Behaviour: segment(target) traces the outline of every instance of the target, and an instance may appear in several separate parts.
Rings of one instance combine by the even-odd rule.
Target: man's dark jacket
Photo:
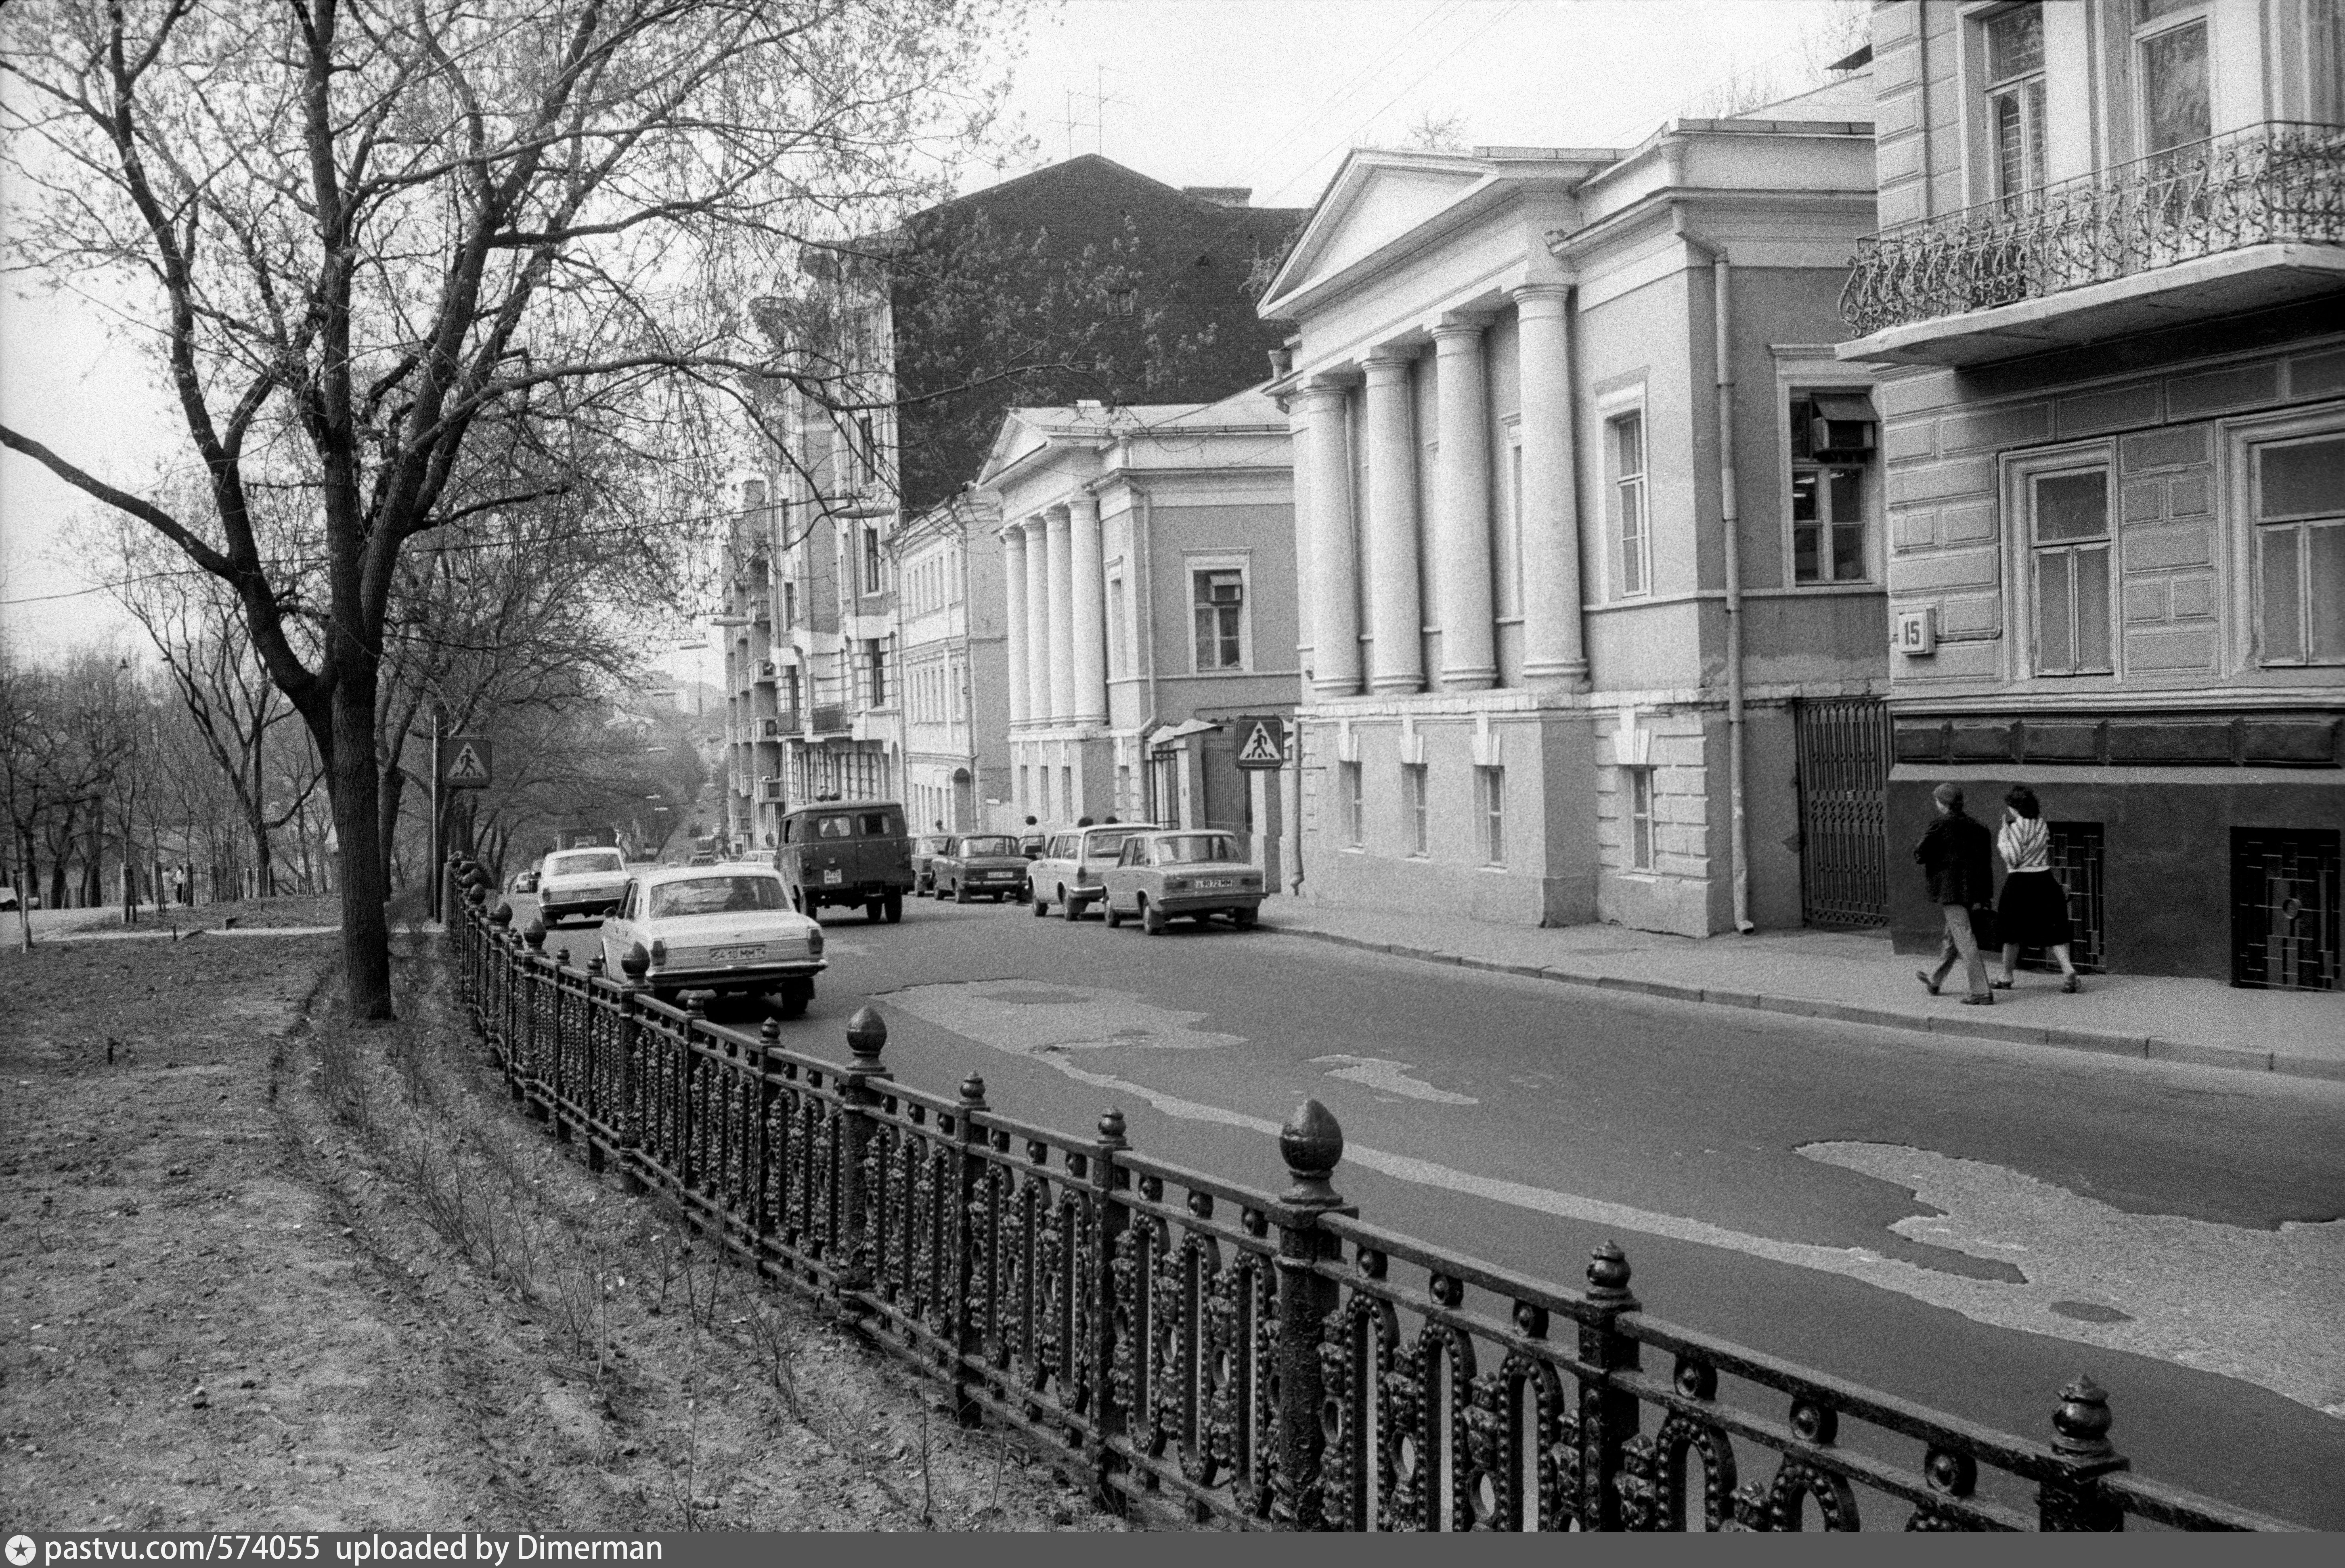
[[[1940,905],[1992,905],[1995,893],[1992,866],[1993,837],[1985,826],[1959,810],[1936,818],[1914,849],[1914,858],[1925,870],[1931,900]]]

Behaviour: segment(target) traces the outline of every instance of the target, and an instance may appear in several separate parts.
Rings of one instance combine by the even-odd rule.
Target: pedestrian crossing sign
[[[491,743],[483,738],[457,736],[443,742],[442,781],[445,786],[454,788],[485,788],[492,783]]]
[[[1284,754],[1284,719],[1273,717],[1250,717],[1242,721],[1242,739],[1236,757],[1237,765],[1242,769],[1275,770],[1282,765]]]

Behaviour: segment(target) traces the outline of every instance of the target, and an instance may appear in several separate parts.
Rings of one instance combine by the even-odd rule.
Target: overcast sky
[[[1349,146],[1397,144],[1420,122],[1451,120],[1466,143],[1564,146],[1629,146],[1733,79],[1772,79],[1788,91],[1851,6],[1848,0],[1068,0],[1036,24],[1017,75],[1012,107],[1035,144],[1030,163],[972,171],[971,187],[1075,153],[1097,151],[1169,184],[1252,187],[1255,205],[1309,206]],[[126,488],[140,488],[163,462],[181,462],[186,441],[147,367],[107,312],[83,298],[35,291],[14,280],[0,286],[0,418]],[[60,560],[59,530],[84,501],[25,460],[0,452],[0,632],[19,651],[38,655],[129,633],[107,594],[86,591],[103,580],[103,563]]]

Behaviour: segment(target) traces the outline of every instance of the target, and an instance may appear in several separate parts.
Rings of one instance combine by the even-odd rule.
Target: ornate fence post
[[[2061,1402],[2053,1414],[2055,1452],[2062,1463],[2062,1475],[2041,1482],[2038,1492],[2039,1528],[2045,1532],[2114,1532],[2125,1529],[2123,1508],[2105,1495],[2097,1483],[2098,1477],[2129,1467],[2129,1461],[2118,1454],[2106,1436],[2114,1421],[2105,1391],[2082,1373],[2061,1389]]]
[[[952,1210],[947,1228],[950,1241],[946,1276],[949,1297],[944,1304],[945,1319],[956,1352],[951,1374],[957,1420],[974,1425],[979,1410],[969,1392],[972,1381],[965,1373],[965,1361],[981,1347],[978,1311],[971,1297],[976,1288],[977,1200],[980,1185],[986,1178],[985,1162],[978,1151],[985,1143],[985,1132],[976,1125],[972,1113],[989,1109],[983,1077],[971,1074],[959,1087],[959,1111],[955,1128],[956,1158],[951,1196]]]
[[[1582,1531],[1621,1531],[1619,1476],[1624,1445],[1637,1434],[1640,1412],[1636,1396],[1609,1387],[1609,1374],[1640,1367],[1640,1346],[1615,1329],[1617,1317],[1639,1308],[1629,1288],[1630,1268],[1618,1244],[1608,1240],[1592,1250],[1587,1270],[1587,1300],[1597,1311],[1579,1327],[1579,1359],[1585,1371],[1579,1391],[1581,1485],[1578,1505]]]
[[[699,1179],[701,1129],[695,1125],[701,1066],[695,1043],[706,1019],[707,993],[691,989],[681,994],[686,1014],[675,1075],[675,1116],[670,1164],[679,1202],[688,1214],[691,1210],[690,1198]]]
[[[870,1108],[879,1097],[870,1085],[893,1078],[881,1058],[888,1033],[883,1018],[868,1005],[851,1016],[847,1037],[853,1057],[842,1082],[841,1142],[839,1151],[839,1242],[846,1253],[837,1278],[841,1308],[853,1311],[847,1298],[871,1289],[876,1251],[871,1228],[878,1220],[878,1170],[867,1168],[867,1158],[874,1144]]]
[[[1326,1527],[1321,1466],[1325,1443],[1321,1349],[1326,1319],[1340,1304],[1340,1288],[1317,1271],[1317,1263],[1340,1255],[1340,1240],[1319,1227],[1320,1218],[1330,1213],[1357,1214],[1329,1184],[1345,1148],[1340,1125],[1325,1106],[1313,1098],[1293,1111],[1280,1131],[1279,1148],[1293,1181],[1270,1215],[1281,1232],[1276,1270],[1277,1350],[1271,1375],[1276,1467],[1271,1478],[1273,1520],[1290,1529],[1316,1530]]]
[[[1104,1505],[1120,1507],[1122,1494],[1111,1487],[1108,1479],[1119,1464],[1109,1440],[1123,1434],[1128,1414],[1117,1402],[1115,1361],[1118,1349],[1114,1260],[1129,1219],[1120,1195],[1130,1189],[1131,1173],[1115,1156],[1128,1148],[1125,1119],[1120,1109],[1109,1108],[1097,1121],[1098,1140],[1091,1148],[1088,1178],[1092,1189],[1095,1217],[1089,1298],[1083,1304],[1083,1331],[1090,1341],[1091,1387],[1086,1391],[1098,1438],[1092,1458],[1098,1498]]]
[[[517,1021],[513,1047],[508,1053],[507,1078],[511,1096],[516,1102],[524,1099],[524,1079],[534,1076],[539,1042],[539,1010],[536,997],[541,979],[538,960],[542,955],[547,931],[541,917],[534,917],[522,934],[525,951],[520,955],[514,970]]]
[[[623,1177],[629,1192],[640,1192],[645,1186],[636,1166],[645,1113],[644,1098],[647,1080],[642,1067],[642,1046],[639,1003],[648,968],[648,957],[639,944],[621,957],[624,991],[620,999],[617,1046],[620,1067],[619,1114],[615,1129],[622,1152]]]

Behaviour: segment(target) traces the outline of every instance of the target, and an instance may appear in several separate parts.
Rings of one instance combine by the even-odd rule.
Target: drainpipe
[[[1689,228],[1681,210],[1673,213],[1673,231],[1685,244],[1706,256],[1711,263],[1714,287],[1715,389],[1720,460],[1721,518],[1727,625],[1726,659],[1729,712],[1730,837],[1734,923],[1739,933],[1749,934],[1756,929],[1750,916],[1745,773],[1745,725],[1741,586],[1740,559],[1738,489],[1734,453],[1732,399],[1735,385],[1730,348],[1731,260],[1726,249]]]

